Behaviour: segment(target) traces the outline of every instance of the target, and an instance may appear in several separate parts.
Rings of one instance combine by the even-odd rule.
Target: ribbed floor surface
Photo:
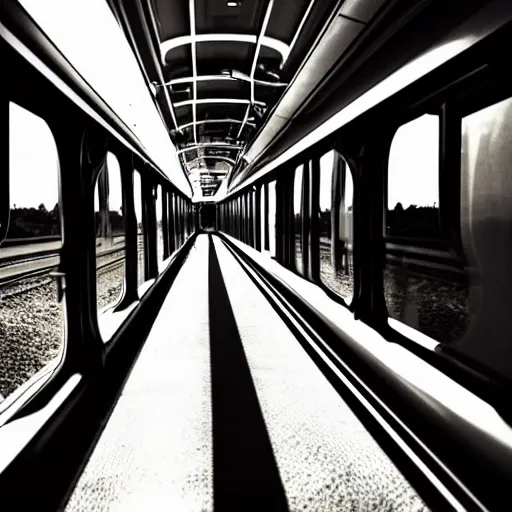
[[[67,506],[66,511],[282,511],[427,511],[422,501],[315,366],[279,317],[218,238],[200,235],[169,293],[121,396]]]

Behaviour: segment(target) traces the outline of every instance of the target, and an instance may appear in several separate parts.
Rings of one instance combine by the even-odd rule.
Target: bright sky
[[[191,190],[179,163],[178,156],[148,91],[136,60],[126,39],[105,0],[19,0],[23,6],[72,64],[132,130],[138,137],[154,160],[178,187],[188,194]],[[38,161],[42,144],[38,143],[28,127],[26,137],[31,139],[32,144],[30,153],[33,157],[33,164]]]
[[[120,166],[116,156],[109,152],[107,154],[107,164],[109,188],[109,211],[116,211],[121,214],[122,200],[122,192],[121,183]],[[95,211],[99,211],[99,189],[96,187],[94,198],[95,204]]]
[[[138,222],[142,222],[142,199],[141,180],[139,172],[135,171],[133,176],[134,184],[134,201],[136,217]]]
[[[439,182],[439,116],[426,114],[400,127],[396,133],[391,146],[388,167],[388,208],[393,209],[399,201],[405,209],[412,204],[420,206],[439,204],[438,186]]]
[[[10,203],[19,207],[38,207],[42,202],[50,211],[58,201],[59,184],[58,179],[58,159],[57,148],[51,130],[45,121],[26,110],[11,102],[9,108],[10,127],[9,150],[10,182]],[[35,145],[37,151],[33,150]]]

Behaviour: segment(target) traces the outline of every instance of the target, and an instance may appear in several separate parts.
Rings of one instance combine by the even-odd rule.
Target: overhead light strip
[[[258,36],[250,34],[229,34],[215,33],[213,34],[200,34],[181,36],[172,38],[165,41],[161,42],[160,47],[162,63],[165,65],[165,56],[172,49],[189,44],[193,42],[197,43],[208,42],[238,42],[255,44]],[[270,48],[277,52],[281,55],[282,60],[287,60],[289,53],[289,45],[275,38],[264,36],[261,42],[263,46]]]
[[[250,82],[250,77],[241,76],[233,77],[232,76],[219,74],[220,75],[205,75],[193,77],[184,77],[173,79],[165,83],[165,85],[176,85],[180,84],[206,81],[243,81]],[[254,84],[259,85],[273,87],[285,87],[289,84],[281,82],[274,82],[254,79]]]
[[[207,119],[195,122],[196,125],[203,124],[228,123],[239,124],[243,122],[239,119],[235,119],[227,118],[225,119]],[[194,125],[193,121],[179,126],[178,129],[182,130]],[[255,124],[253,123],[247,123],[250,125],[255,126]]]
[[[262,43],[263,38],[267,27],[274,4],[274,0],[269,0],[263,22],[257,40],[255,52],[250,74],[249,78],[250,82],[250,102],[247,108],[244,118],[237,136],[239,139],[247,122],[249,117],[251,106],[255,104],[255,90],[254,77],[257,64]]]
[[[235,160],[232,159],[228,157],[211,155],[204,155],[200,157],[190,161],[185,162],[189,165],[192,164],[198,161],[198,160],[213,159],[220,161],[224,161],[233,165],[235,164]]]
[[[244,148],[233,144],[218,142],[214,143],[212,142],[210,143],[206,143],[196,144],[186,147],[180,149],[176,152],[179,154],[201,148],[211,147],[215,147],[239,151]],[[211,155],[214,156],[216,155]]]
[[[183,101],[174,103],[175,108],[178,108],[184,106],[196,104],[250,104],[250,100],[243,99],[221,98],[209,98],[205,99],[187,100]],[[253,103],[258,105],[267,106],[264,102],[260,101],[256,101]]]

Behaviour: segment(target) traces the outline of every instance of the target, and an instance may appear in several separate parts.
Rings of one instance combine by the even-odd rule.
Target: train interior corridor
[[[0,314],[0,512],[38,511],[315,512],[485,512],[510,510],[512,475],[512,173],[512,82],[509,71],[512,42],[511,0],[419,0],[12,0],[0,3],[0,63],[5,76],[0,85]]]
[[[109,419],[68,501],[66,511],[99,510],[205,510],[313,510],[427,510],[424,503],[311,360],[271,304],[258,289],[220,236],[205,233],[198,235],[162,306]]]

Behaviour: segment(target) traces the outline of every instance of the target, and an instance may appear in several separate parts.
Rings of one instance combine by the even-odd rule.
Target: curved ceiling
[[[135,49],[144,72],[151,83],[164,120],[177,147],[180,158],[196,193],[206,197],[213,196],[239,160],[243,151],[266,119],[266,115],[277,102],[298,69],[339,0],[135,0],[110,0],[119,17],[124,17],[124,28]]]

